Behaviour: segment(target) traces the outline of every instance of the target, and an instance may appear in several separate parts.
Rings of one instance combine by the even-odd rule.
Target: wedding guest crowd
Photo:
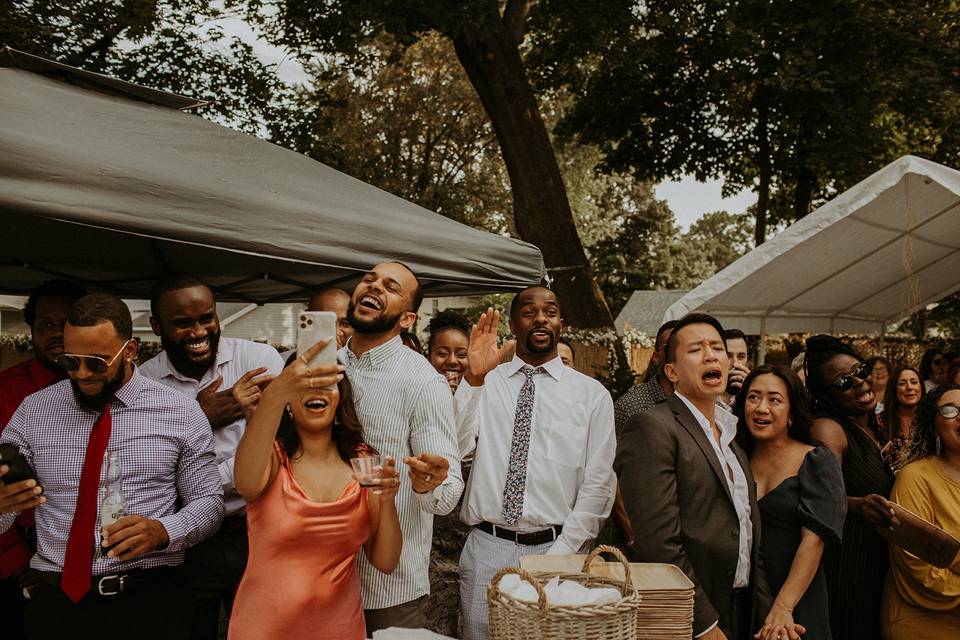
[[[960,537],[960,387],[956,353],[931,347],[917,366],[878,355],[868,360],[837,336],[813,335],[790,367],[754,363],[748,335],[705,314],[690,314],[659,328],[646,374],[616,402],[565,338],[563,302],[547,287],[531,286],[513,296],[508,309],[487,308],[476,318],[448,309],[431,317],[425,351],[415,331],[424,291],[416,273],[400,261],[372,265],[351,292],[330,287],[305,300],[307,310],[336,313],[335,334],[283,357],[272,346],[222,336],[214,290],[195,274],[171,274],[154,283],[149,320],[163,350],[139,365],[130,312],[121,299],[58,279],[39,286],[27,300],[23,316],[32,333],[33,357],[0,373],[0,599],[5,639],[98,638],[118,630],[146,638],[211,640],[227,630],[228,638],[366,638],[385,627],[428,627],[454,637],[488,639],[486,589],[495,573],[526,555],[587,553],[612,517],[633,560],[677,565],[694,584],[693,637],[714,640],[892,640],[960,638],[960,559],[949,536]],[[926,522],[927,548],[955,554],[941,561],[892,535],[905,525],[907,510]],[[338,363],[317,364],[313,358],[335,343]],[[501,334],[501,312],[513,338]]]

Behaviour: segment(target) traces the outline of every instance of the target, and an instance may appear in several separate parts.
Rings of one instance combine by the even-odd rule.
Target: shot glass
[[[377,486],[375,481],[379,479],[380,475],[378,468],[382,466],[384,462],[384,457],[380,455],[371,455],[357,458],[351,458],[350,462],[354,473],[361,487],[372,487]]]

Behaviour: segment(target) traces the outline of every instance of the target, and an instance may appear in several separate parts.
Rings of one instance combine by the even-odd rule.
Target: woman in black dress
[[[766,577],[775,599],[759,633],[760,640],[796,640],[802,632],[803,640],[831,640],[826,579],[820,564],[825,544],[839,542],[847,507],[840,466],[832,452],[824,446],[815,446],[810,437],[812,417],[808,395],[797,374],[785,367],[764,365],[754,369],[746,378],[733,410],[738,419],[738,441],[750,457],[751,471],[756,482],[762,525],[761,552]]]
[[[814,404],[815,418],[811,432],[813,438],[829,447],[840,461],[847,498],[847,515],[839,548],[827,548],[824,560],[828,586],[832,634],[838,640],[877,640],[880,636],[880,604],[883,584],[889,564],[887,542],[876,533],[875,526],[890,526],[893,513],[886,499],[893,486],[893,474],[882,458],[883,437],[875,414],[876,397],[871,388],[869,368],[861,356],[849,346],[834,337],[822,335],[807,339],[806,380]]]

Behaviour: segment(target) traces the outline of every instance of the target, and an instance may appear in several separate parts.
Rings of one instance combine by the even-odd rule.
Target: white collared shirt
[[[511,529],[533,531],[563,524],[563,532],[548,553],[569,554],[580,552],[589,541],[595,539],[611,510],[615,493],[616,479],[612,466],[615,453],[613,405],[609,392],[596,380],[565,366],[558,357],[542,365],[546,372],[534,375],[535,392],[527,464],[527,474],[521,518]],[[512,361],[500,365],[487,374],[483,387],[472,387],[464,379],[458,387],[455,399],[461,457],[476,449],[460,518],[470,526],[485,521],[498,525],[506,525],[502,515],[503,495],[512,443],[514,422],[519,394],[526,379],[521,369],[527,364],[515,355]]]
[[[731,447],[737,432],[737,420],[735,416],[717,405],[715,416],[715,421],[720,431],[720,441],[718,445],[709,421],[703,413],[679,392],[675,391],[675,396],[685,404],[704,431],[724,471],[724,478],[732,496],[739,523],[739,553],[733,588],[742,588],[748,586],[750,579],[751,564],[752,532],[751,510],[748,480],[745,472]]]
[[[282,371],[284,363],[277,350],[269,345],[241,339],[221,337],[218,346],[215,365],[209,368],[199,381],[183,374],[176,370],[165,351],[161,352],[140,367],[142,374],[180,392],[190,398],[196,398],[200,391],[208,387],[219,375],[224,378],[218,390],[228,390],[247,372],[262,367],[268,368],[266,374],[277,375]],[[226,517],[243,513],[245,503],[242,497],[236,492],[234,484],[234,461],[236,450],[245,428],[245,419],[241,418],[227,426],[213,430],[214,448],[223,486]]]

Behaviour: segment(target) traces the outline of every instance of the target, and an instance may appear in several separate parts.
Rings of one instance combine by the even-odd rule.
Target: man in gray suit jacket
[[[729,365],[721,324],[714,318],[703,314],[691,314],[680,320],[667,343],[665,372],[676,390],[667,401],[633,417],[624,427],[615,463],[626,508],[634,529],[634,554],[639,561],[674,564],[683,570],[695,585],[694,637],[709,640],[750,640],[766,615],[770,599],[759,561],[760,517],[748,457],[733,440],[736,433],[736,419],[717,405],[717,399],[725,389]]]

